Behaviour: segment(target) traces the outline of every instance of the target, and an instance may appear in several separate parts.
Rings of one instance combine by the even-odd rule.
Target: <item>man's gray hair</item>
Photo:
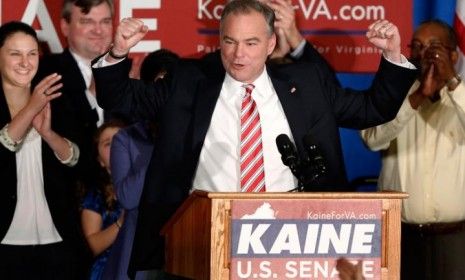
[[[222,13],[220,24],[220,34],[222,33],[224,22],[228,16],[232,14],[236,15],[243,14],[249,14],[254,11],[260,13],[265,19],[267,23],[269,34],[270,37],[274,33],[274,29],[275,15],[273,10],[268,6],[256,0],[230,0],[226,5]]]

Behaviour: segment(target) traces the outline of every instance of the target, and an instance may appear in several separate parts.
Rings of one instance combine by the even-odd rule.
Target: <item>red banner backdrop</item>
[[[372,47],[365,37],[366,28],[374,21],[378,19],[388,19],[396,24],[402,33],[404,51],[412,32],[413,20],[412,1],[372,0],[293,0],[292,2],[296,10],[298,24],[302,34],[312,42],[334,67],[338,72],[372,72],[377,69],[380,51]],[[145,39],[131,51],[135,53],[141,53],[153,51],[161,47],[170,49],[184,56],[196,56],[216,50],[218,46],[218,25],[220,16],[226,1],[219,0],[115,0],[116,16],[115,21],[125,17],[136,17],[144,19],[150,30]],[[32,24],[37,30],[41,39],[46,42],[52,52],[60,52],[65,45],[59,29],[60,11],[62,1],[58,0],[1,0],[1,23],[13,20],[20,20]]]

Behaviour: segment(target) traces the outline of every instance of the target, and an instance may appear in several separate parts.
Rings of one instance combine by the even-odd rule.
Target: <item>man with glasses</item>
[[[402,216],[401,279],[462,279],[465,274],[463,263],[465,256],[465,126],[465,86],[453,68],[458,58],[456,37],[452,28],[445,23],[437,20],[431,20],[420,25],[414,34],[411,44],[411,60],[419,70],[417,80],[412,86],[402,106],[395,119],[388,123],[362,131],[362,137],[371,150],[382,150],[383,154],[382,170],[378,181],[380,189],[393,189],[406,192],[410,195],[403,203]]]

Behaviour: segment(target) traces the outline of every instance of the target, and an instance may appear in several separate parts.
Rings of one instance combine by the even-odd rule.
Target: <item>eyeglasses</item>
[[[450,46],[446,45],[439,41],[431,41],[426,44],[424,44],[419,41],[412,41],[412,43],[408,45],[407,45],[411,50],[413,52],[420,52],[430,47],[430,46],[437,47],[443,47],[450,51],[454,50],[455,49]]]

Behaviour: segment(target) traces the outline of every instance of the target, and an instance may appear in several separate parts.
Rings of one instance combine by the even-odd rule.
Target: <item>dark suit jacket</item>
[[[81,238],[79,226],[78,204],[75,198],[75,191],[70,180],[74,168],[63,165],[56,157],[51,149],[45,141],[42,141],[42,156],[44,187],[45,194],[52,218],[54,224],[63,240],[79,247],[85,248]],[[12,221],[17,199],[17,187],[16,158],[15,153],[8,150],[2,145],[0,145],[0,168],[1,188],[0,203],[1,207],[0,216],[0,241],[4,237]],[[67,127],[65,118],[57,113],[52,105],[52,127],[54,131],[74,142],[75,137],[72,130]],[[5,97],[3,91],[0,86],[0,127],[3,128],[11,119]]]
[[[225,73],[223,67],[212,67],[212,56],[206,61],[180,61],[173,76],[148,86],[138,81],[128,79],[129,63],[124,62],[108,67],[93,69],[97,87],[99,103],[106,109],[118,108],[129,114],[140,118],[157,119],[159,124],[159,134],[147,173],[139,211],[139,216],[130,269],[144,270],[163,267],[163,240],[158,238],[160,229],[173,212],[187,196],[192,183],[201,150],[221,88]],[[339,126],[360,129],[376,125],[394,118],[416,73],[383,60],[370,90],[363,92],[340,89],[326,71],[322,71],[318,63],[298,63],[268,67],[268,72],[283,108],[300,156],[304,154],[303,137],[311,132],[327,161],[327,173],[318,184],[329,187],[347,184],[338,131]],[[213,65],[217,65],[219,58],[213,56]]]
[[[327,81],[333,83],[336,85],[340,85],[339,81],[336,76],[336,73],[332,67],[322,55],[307,41],[306,42],[301,56],[297,58],[294,58],[289,55],[288,56],[292,61],[297,62],[305,62],[310,63],[317,64],[320,71],[329,81]]]
[[[145,176],[153,149],[153,141],[148,122],[139,122],[122,129],[113,137],[111,148],[111,173],[113,182],[113,186],[118,200],[125,210],[125,215],[124,222],[113,244],[102,274],[101,279],[106,279],[110,280],[119,279],[127,279],[127,271],[133,244],[137,221],[139,201],[143,189]],[[142,275],[137,275],[142,279]]]
[[[65,49],[62,53],[49,55],[41,59],[38,72],[34,80],[34,84],[38,83],[46,76],[53,73],[57,73],[62,75],[63,88],[59,90],[62,92],[62,96],[52,101],[52,105],[57,112],[58,115],[63,116],[67,119],[67,126],[72,127],[77,137],[76,141],[81,151],[81,156],[78,164],[79,174],[79,178],[88,185],[93,185],[92,180],[95,175],[92,171],[97,170],[98,166],[93,153],[93,137],[97,128],[96,123],[98,119],[98,115],[96,111],[92,109],[85,95],[86,85],[84,79],[76,61],[68,49]]]

